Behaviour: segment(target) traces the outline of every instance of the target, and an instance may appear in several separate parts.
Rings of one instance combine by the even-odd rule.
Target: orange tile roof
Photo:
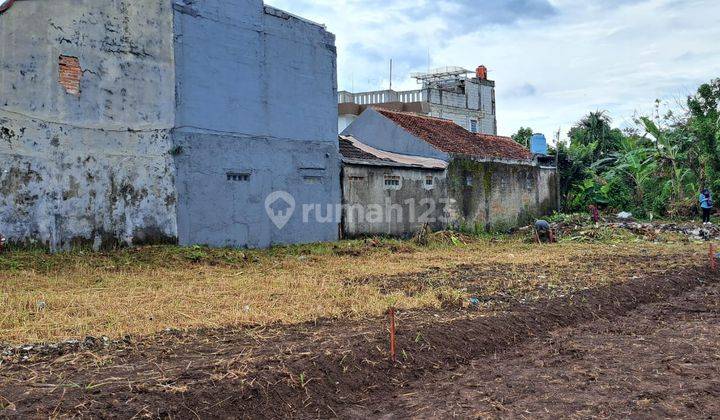
[[[531,152],[508,137],[471,133],[460,126],[449,120],[417,114],[389,111],[381,109],[375,110],[394,122],[413,135],[425,141],[443,152],[454,154],[460,154],[487,159],[532,160]]]

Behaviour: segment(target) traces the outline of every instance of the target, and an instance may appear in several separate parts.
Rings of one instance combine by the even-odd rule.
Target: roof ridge
[[[481,137],[485,137],[511,140],[514,141],[510,136],[505,136],[492,134],[482,133],[474,133],[476,136]],[[518,143],[518,145],[522,147],[522,145],[519,145]]]
[[[473,133],[460,126],[453,121],[425,115],[420,115],[412,113],[383,110],[376,109],[376,111],[415,137],[443,152],[452,154],[473,156],[481,158],[494,158],[529,161],[533,159],[529,150],[508,137],[479,133]]]
[[[455,124],[453,120],[440,117],[431,116],[429,115],[412,112],[406,111],[397,111],[378,108],[372,108],[381,113],[387,113],[403,115],[411,116],[429,120],[433,120],[450,123]]]

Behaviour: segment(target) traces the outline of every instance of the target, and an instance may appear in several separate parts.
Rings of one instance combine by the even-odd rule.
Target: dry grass
[[[422,247],[396,241],[348,241],[340,243],[279,248],[263,251],[210,250],[205,248],[151,247],[97,254],[82,251],[51,256],[39,251],[19,251],[0,256],[0,342],[20,343],[104,335],[111,337],[151,334],[166,328],[184,329],[249,324],[296,323],[327,317],[355,318],[381,315],[391,303],[402,308],[434,308],[474,293],[508,293],[531,297],[540,290],[566,289],[623,280],[643,272],[670,270],[683,265],[702,264],[707,252],[705,245],[673,243],[565,243],[537,246],[516,238],[463,240],[463,244],[454,239],[445,243]],[[445,275],[446,279],[410,293],[402,287],[385,291],[372,279],[431,270],[458,274],[457,265],[471,265],[481,280],[473,290]],[[635,256],[651,263],[629,263]],[[504,267],[494,275],[492,269]]]

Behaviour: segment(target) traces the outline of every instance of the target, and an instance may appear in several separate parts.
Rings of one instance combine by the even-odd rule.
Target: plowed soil
[[[398,314],[398,361],[390,361],[385,318],[250,329],[197,331],[192,333],[170,332],[97,351],[6,356],[0,366],[0,415],[20,418],[58,416],[215,418],[238,417],[435,417],[462,416],[521,417],[596,416],[600,417],[675,416],[694,418],[720,416],[720,290],[717,273],[701,268],[689,268],[650,278],[635,279],[558,297],[529,302],[514,301],[492,315],[467,309],[408,312]]]

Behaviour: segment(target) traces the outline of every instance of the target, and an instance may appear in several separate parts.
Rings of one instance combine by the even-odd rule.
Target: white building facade
[[[396,111],[413,112],[451,120],[470,132],[497,135],[497,126],[495,92],[495,82],[487,78],[487,69],[483,66],[479,66],[472,77],[470,71],[457,67],[440,68],[427,73],[419,73],[411,75],[422,85],[421,89],[406,91],[389,90],[353,93],[341,90],[338,95],[338,128],[340,133],[348,126],[368,107],[377,107]]]

